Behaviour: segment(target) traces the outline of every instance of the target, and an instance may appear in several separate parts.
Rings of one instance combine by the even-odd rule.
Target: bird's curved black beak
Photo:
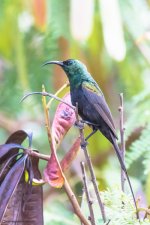
[[[50,64],[56,64],[60,66],[61,66],[65,65],[63,63],[63,61],[48,61],[44,63],[43,66]]]

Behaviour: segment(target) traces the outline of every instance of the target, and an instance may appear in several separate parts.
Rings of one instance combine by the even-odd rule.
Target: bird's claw
[[[84,120],[78,120],[80,121],[76,121],[74,125],[80,129],[83,129],[84,128],[84,124],[88,124],[86,125],[97,127],[98,125],[88,121]]]
[[[81,122],[90,126],[99,126],[99,125],[85,120],[81,120]]]
[[[81,141],[81,148],[86,148],[88,144],[88,142],[87,141],[83,141],[82,143]]]
[[[84,130],[84,123],[81,121],[76,121],[74,125],[78,128],[82,130],[83,128]]]

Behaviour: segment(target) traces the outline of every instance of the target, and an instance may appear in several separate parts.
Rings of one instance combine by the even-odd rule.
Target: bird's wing
[[[103,95],[103,94],[99,87],[94,83],[89,83],[85,81],[82,84],[82,88],[84,96],[86,97],[88,102],[93,105],[96,110],[100,115],[107,125],[108,125],[112,132],[115,136],[117,139],[117,136],[114,123],[112,117],[111,113]]]

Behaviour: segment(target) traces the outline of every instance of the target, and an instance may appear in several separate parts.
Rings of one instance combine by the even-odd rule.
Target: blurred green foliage
[[[13,3],[9,0],[1,0],[0,5],[0,95],[0,142],[3,143],[9,134],[19,129],[33,130],[34,147],[45,153],[49,154],[49,148],[46,134],[44,126],[44,114],[42,108],[41,97],[37,96],[33,96],[21,103],[19,103],[25,93],[33,91],[41,91],[42,84],[46,86],[46,91],[53,93],[66,82],[66,78],[63,72],[58,68],[49,67],[45,68],[41,67],[44,61],[49,60],[63,60],[69,58],[76,58],[84,62],[101,87],[111,108],[117,128],[119,121],[119,115],[118,110],[119,100],[118,93],[124,92],[126,138],[127,144],[127,162],[133,165],[129,170],[133,176],[141,181],[141,185],[146,189],[147,198],[150,204],[150,195],[148,188],[150,169],[149,165],[150,161],[149,155],[150,147],[149,143],[150,137],[149,129],[150,119],[150,110],[149,106],[150,100],[150,71],[149,40],[149,15],[150,5],[149,1],[144,0],[124,1],[121,0],[117,1],[120,17],[115,17],[110,22],[108,15],[111,16],[112,11],[109,5],[104,9],[102,0],[89,1],[81,3],[80,1],[42,0],[14,0]],[[112,150],[110,145],[106,139],[97,133],[89,142],[89,148],[98,177],[102,190],[108,183],[105,174],[105,169],[110,167],[107,159],[112,157]],[[123,38],[122,42],[125,46],[125,55],[119,60],[115,59],[120,40],[116,39],[121,35],[115,31],[115,24],[120,24],[120,34],[123,30]],[[73,128],[64,141],[62,146],[60,156],[64,154],[72,143],[71,141],[76,135],[76,128]],[[74,165],[68,173],[68,177],[73,174],[74,180],[74,185],[78,183],[81,176],[81,170]],[[110,40],[111,46],[116,45],[116,50],[113,57],[107,45]],[[114,27],[114,32],[109,35],[109,40],[107,35],[111,26]],[[55,103],[50,111],[53,116],[55,109]],[[78,20],[82,23],[75,24],[74,19]],[[137,168],[143,168],[142,173],[140,170],[140,176]],[[104,20],[105,14],[108,18],[108,23]],[[144,167],[141,166],[142,162],[138,158],[142,159],[144,163]],[[87,128],[86,134],[91,131]],[[77,161],[80,162],[80,155]],[[41,164],[42,169],[45,164]],[[82,11],[78,12],[81,7]]]
[[[56,225],[62,224],[63,225],[76,225],[78,222],[78,220],[71,212],[70,213],[68,209],[63,206],[65,205],[59,202],[55,201],[53,203],[53,207],[48,208],[48,206],[46,209],[44,213],[44,217],[46,218],[45,221],[45,225],[49,225],[51,220],[51,224]],[[59,212],[59,216],[55,216],[58,214]]]

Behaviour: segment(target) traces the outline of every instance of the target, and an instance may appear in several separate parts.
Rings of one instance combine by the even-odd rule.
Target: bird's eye
[[[73,64],[73,60],[69,59],[70,60],[63,61],[63,64],[67,66],[69,66]]]

